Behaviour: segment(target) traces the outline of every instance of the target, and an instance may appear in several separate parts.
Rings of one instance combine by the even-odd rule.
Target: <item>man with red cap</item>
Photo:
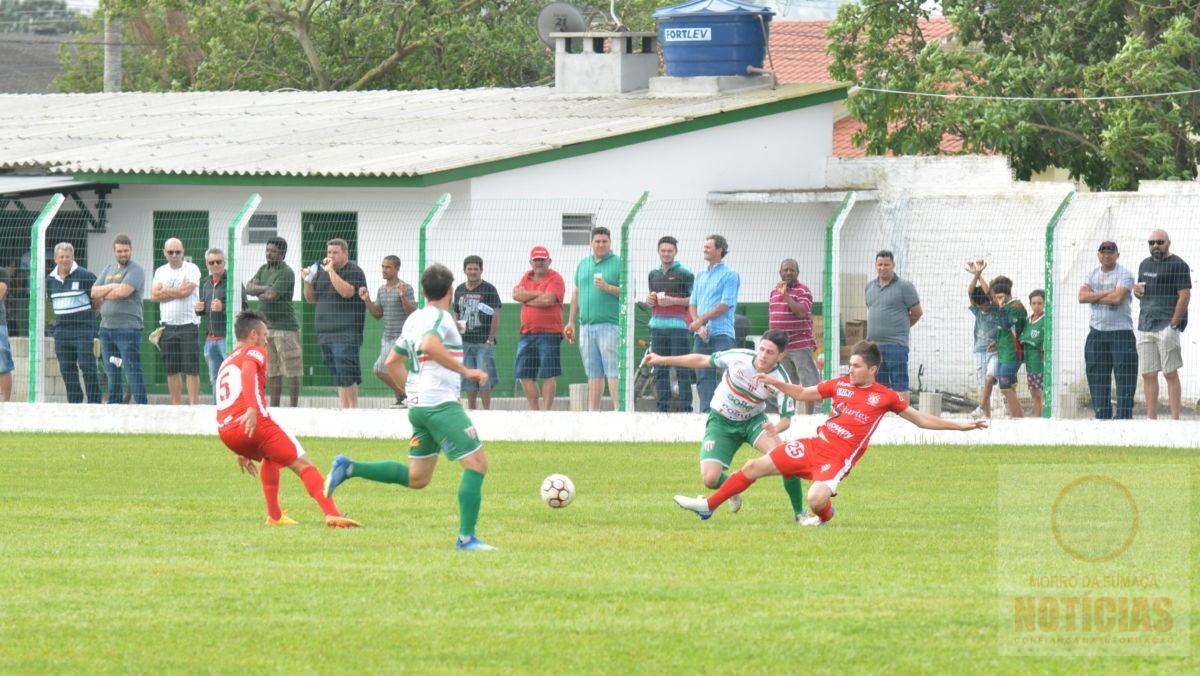
[[[560,348],[563,335],[563,306],[565,295],[565,283],[560,274],[550,268],[551,260],[548,250],[542,246],[534,246],[530,254],[530,271],[524,274],[513,290],[513,299],[521,305],[520,320],[520,336],[514,370],[514,379],[520,381],[531,410],[551,410],[556,392],[556,379],[561,373]],[[537,381],[539,377],[542,381],[540,399]],[[574,340],[574,335],[567,335],[569,340]]]

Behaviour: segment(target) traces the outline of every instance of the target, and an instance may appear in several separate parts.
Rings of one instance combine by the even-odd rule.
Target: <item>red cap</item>
[[[549,259],[550,257],[549,251],[543,246],[536,246],[531,250],[530,257],[531,259],[535,259],[542,258]]]

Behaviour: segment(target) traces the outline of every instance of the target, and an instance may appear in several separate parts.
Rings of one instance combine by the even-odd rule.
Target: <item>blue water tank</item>
[[[660,42],[662,46],[666,75],[674,77],[748,75],[747,66],[762,68],[771,18],[775,15],[770,7],[753,5],[735,0],[695,0],[685,3],[656,10],[653,16],[658,20]]]

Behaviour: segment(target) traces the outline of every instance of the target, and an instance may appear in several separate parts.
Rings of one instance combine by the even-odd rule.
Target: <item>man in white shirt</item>
[[[163,250],[167,263],[155,270],[152,282],[151,300],[160,304],[160,325],[164,328],[158,343],[162,355],[172,405],[182,404],[182,374],[186,374],[189,404],[197,405],[199,396],[199,317],[194,310],[199,298],[200,271],[197,266],[184,259],[184,248],[180,239],[170,238],[165,242]]]

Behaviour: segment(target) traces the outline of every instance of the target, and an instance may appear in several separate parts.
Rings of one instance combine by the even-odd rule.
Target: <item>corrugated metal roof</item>
[[[0,95],[0,169],[36,167],[54,173],[222,176],[397,177],[426,176],[637,133],[669,132],[670,126],[733,111],[744,111],[844,89],[844,85],[796,84],[700,97],[670,97],[633,94],[583,98],[556,95],[553,88],[346,92],[240,92]]]

